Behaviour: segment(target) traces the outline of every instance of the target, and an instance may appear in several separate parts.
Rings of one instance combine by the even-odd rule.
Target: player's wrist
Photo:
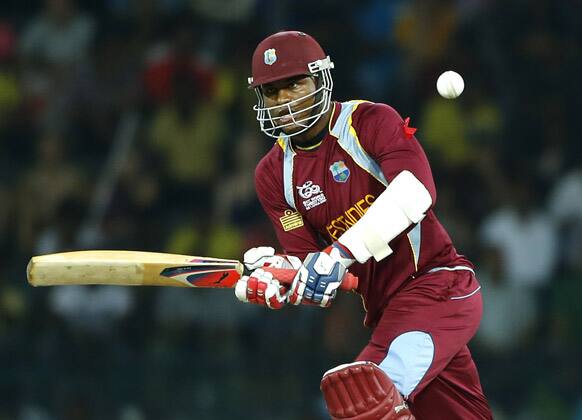
[[[336,241],[322,251],[328,254],[334,259],[339,262],[347,268],[353,264],[356,260],[349,248],[337,241]]]

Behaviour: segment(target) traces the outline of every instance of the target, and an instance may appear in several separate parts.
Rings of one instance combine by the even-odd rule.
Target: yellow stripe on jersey
[[[302,147],[296,144],[295,147],[297,149],[303,151],[307,151],[312,150],[317,148],[322,144],[323,140],[321,140],[321,141],[311,146],[306,147]]]
[[[331,135],[332,129],[332,124],[331,126],[335,113],[335,106],[332,106],[332,112],[330,118],[328,122],[328,131]],[[340,103],[340,107],[341,109],[341,105]]]
[[[350,100],[352,101],[344,102],[340,103],[340,114],[337,121],[336,121],[334,126],[332,127],[331,123],[333,119],[333,114],[329,124],[329,130],[330,134],[338,139],[341,137],[341,132],[334,132],[340,122],[342,118],[342,114],[349,112],[350,116],[348,123],[351,127],[351,115],[357,108],[360,104],[366,102],[371,102],[364,100]],[[351,106],[351,109],[346,108]]]
[[[281,148],[284,152],[286,149],[286,147],[287,143],[286,143],[284,138],[283,137],[279,137],[276,141],[277,143]]]

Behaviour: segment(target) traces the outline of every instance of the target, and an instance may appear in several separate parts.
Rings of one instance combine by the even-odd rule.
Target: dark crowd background
[[[499,419],[582,419],[582,181],[580,97],[582,7],[571,1],[430,0],[360,1],[177,0],[31,1],[3,0],[0,6],[0,420],[163,419],[326,419],[318,383],[325,369],[353,360],[370,335],[362,326],[363,310],[357,295],[341,295],[328,311],[304,307],[270,311],[238,303],[231,290],[202,290],[90,286],[33,289],[26,284],[25,267],[31,255],[78,249],[131,249],[238,258],[250,246],[276,244],[272,229],[256,200],[252,183],[254,166],[272,142],[260,134],[251,108],[256,98],[246,87],[252,51],[261,38],[280,29],[300,29],[315,36],[334,60],[334,98],[385,101],[410,119],[430,158],[439,192],[436,211],[461,252],[476,262],[486,305],[481,329],[471,344],[485,390]],[[466,90],[458,100],[442,100],[435,91],[436,77],[451,68],[465,76]]]

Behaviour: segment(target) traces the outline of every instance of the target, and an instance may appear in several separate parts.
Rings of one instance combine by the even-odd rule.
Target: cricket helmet
[[[279,137],[282,128],[292,125],[296,125],[302,128],[288,136],[296,135],[305,131],[311,127],[329,110],[333,86],[333,82],[330,71],[334,66],[330,58],[315,39],[309,35],[298,31],[283,31],[271,35],[260,42],[254,52],[252,60],[252,77],[248,78],[249,86],[255,90],[258,100],[258,104],[254,106],[261,129],[266,134],[275,138]],[[267,108],[264,104],[264,100],[261,85],[301,75],[312,76],[316,81],[316,88],[314,92],[282,105]],[[294,110],[311,97],[315,98],[313,104],[307,107]],[[282,125],[276,123],[284,116],[291,116],[292,122]],[[310,111],[304,116],[299,116],[306,111]]]

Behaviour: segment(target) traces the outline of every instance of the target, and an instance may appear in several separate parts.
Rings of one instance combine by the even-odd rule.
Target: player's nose
[[[293,98],[292,94],[289,89],[286,89],[282,88],[284,89],[279,89],[277,93],[277,104],[280,105],[284,105],[293,100]]]

